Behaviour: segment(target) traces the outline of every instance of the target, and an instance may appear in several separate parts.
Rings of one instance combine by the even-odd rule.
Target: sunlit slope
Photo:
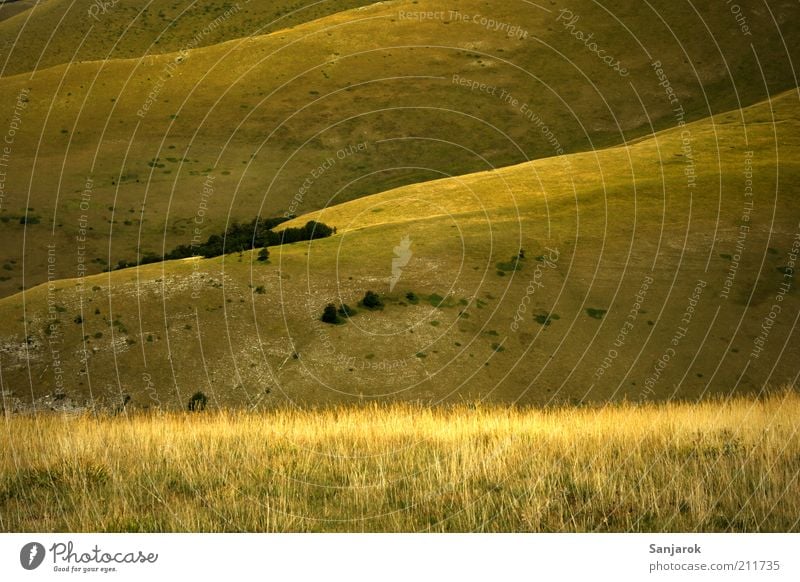
[[[790,61],[800,44],[796,27],[787,26],[799,8],[794,4],[744,4],[754,33],[746,37],[724,4],[698,7],[699,14],[685,8],[659,7],[657,14],[637,1],[602,7],[586,0],[565,5],[551,4],[459,2],[453,5],[426,0],[378,4],[339,13],[270,34],[146,58],[82,62],[4,78],[0,101],[0,129],[15,127],[0,210],[1,295],[43,282],[47,276],[46,241],[55,244],[64,257],[77,251],[76,237],[85,229],[89,272],[192,241],[196,219],[202,219],[202,237],[223,229],[226,221],[293,212],[299,214],[403,185],[509,165],[564,152],[589,151],[675,124],[678,106],[687,121],[736,108],[796,84]],[[577,33],[592,35],[606,53],[619,61],[627,76],[607,65]],[[219,25],[218,35],[237,34],[238,13]],[[55,265],[57,278],[77,275],[72,262],[65,259]],[[670,102],[666,88],[673,90],[678,101]],[[651,65],[661,62],[662,75]]]
[[[184,0],[168,0],[99,2],[94,0],[49,0],[37,3],[24,1],[0,7],[0,46],[5,47],[0,64],[0,75],[7,76],[70,62],[138,57],[212,45],[229,40],[286,29],[344,10],[373,3],[369,0],[272,0],[268,1]],[[5,11],[23,12],[15,4],[35,8],[14,17],[4,18]]]
[[[299,218],[298,224],[315,217],[338,228],[334,237],[272,249],[270,264],[259,263],[251,253],[208,260],[176,261],[42,286],[0,301],[0,317],[4,322],[1,364],[7,404],[45,398],[41,403],[84,403],[89,397],[114,405],[128,393],[136,406],[182,405],[199,389],[220,405],[332,404],[397,398],[431,402],[473,400],[534,403],[681,398],[754,390],[793,381],[798,373],[797,324],[799,300],[792,269],[800,244],[800,211],[795,200],[800,177],[800,107],[795,90],[766,103],[663,132],[624,147],[542,160],[504,169],[396,189]],[[327,302],[356,304],[368,289],[381,293],[386,304],[382,311],[362,310],[343,326],[318,321]],[[48,301],[57,326],[47,328]],[[525,250],[516,272],[512,258]]]

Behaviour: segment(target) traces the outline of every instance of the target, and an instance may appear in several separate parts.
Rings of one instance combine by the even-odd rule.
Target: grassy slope
[[[800,488],[796,475],[797,457],[800,452],[800,400],[795,392],[758,401],[744,398],[696,405],[625,406],[586,410],[567,408],[546,413],[502,408],[434,410],[403,406],[324,411],[279,411],[263,414],[134,416],[130,418],[13,417],[4,428],[12,446],[0,448],[0,531],[269,531],[456,531],[610,531],[797,532]]]
[[[29,102],[13,147],[0,214],[5,223],[0,231],[0,295],[45,281],[47,263],[43,245],[51,240],[59,248],[56,277],[75,277],[75,241],[81,215],[87,216],[91,272],[99,272],[106,263],[190,242],[205,175],[215,175],[215,188],[205,215],[203,237],[222,228],[229,219],[285,212],[312,171],[342,148],[366,142],[366,149],[339,161],[311,183],[296,211],[301,213],[402,185],[550,156],[555,151],[538,127],[519,112],[523,102],[538,114],[567,152],[584,151],[639,136],[674,123],[673,112],[649,63],[661,60],[689,118],[695,119],[748,104],[797,84],[787,59],[797,59],[798,29],[783,25],[798,14],[796,4],[776,4],[769,13],[757,3],[742,3],[755,34],[743,37],[725,4],[701,7],[699,15],[682,7],[660,8],[657,16],[628,1],[608,6],[610,13],[588,0],[564,4],[581,16],[578,27],[623,61],[631,76],[621,78],[557,23],[559,3],[542,8],[508,1],[491,7],[473,0],[444,5],[439,0],[391,2],[339,13],[271,34],[195,49],[177,66],[175,54],[75,63],[4,78],[0,101],[0,118],[11,118],[19,90],[30,88]],[[517,39],[466,20],[417,20],[400,17],[401,11],[455,9],[467,17],[479,13],[529,31],[527,39]],[[510,91],[519,105],[451,83],[454,73]],[[242,13],[227,19],[208,42],[234,37],[270,16],[251,20]],[[90,55],[102,55],[116,30],[95,26],[85,43]],[[168,35],[177,44],[206,16],[194,14]],[[132,51],[142,50],[159,26],[154,23],[133,40]],[[157,98],[142,120],[135,115],[164,76]],[[87,177],[93,178],[91,203],[86,210],[79,208]],[[125,3],[111,15],[118,28],[130,17]],[[40,219],[40,224],[19,224],[26,212]],[[32,31],[29,42],[40,47],[43,39]],[[58,42],[75,42],[71,35],[58,35]]]
[[[194,390],[205,390],[217,405],[276,405],[288,401],[323,405],[400,398],[433,402],[484,399],[507,402],[545,403],[629,398],[697,398],[707,394],[759,390],[766,384],[793,382],[798,371],[795,329],[800,301],[794,280],[783,273],[800,224],[796,193],[800,180],[800,104],[795,90],[771,101],[658,134],[623,147],[542,160],[508,168],[393,190],[309,215],[339,228],[332,238],[273,249],[270,265],[255,263],[253,255],[172,262],[57,283],[48,296],[61,323],[50,337],[45,334],[48,290],[43,286],[0,301],[0,318],[10,324],[4,329],[1,362],[8,403],[55,395],[54,355],[63,367],[67,398],[79,403],[90,397],[112,405],[129,393],[137,406],[183,405]],[[383,312],[361,312],[345,325],[329,326],[317,321],[326,302],[343,301],[353,306],[368,288],[384,294],[387,304]],[[721,297],[745,211],[746,154],[752,149],[753,205],[741,259],[728,298]],[[759,359],[749,356],[783,282],[791,283]],[[392,293],[388,293],[394,248],[408,235],[413,253]],[[697,176],[695,187],[688,189],[681,135],[690,140]],[[527,256],[516,273],[503,266],[522,246]],[[669,360],[649,392],[645,383],[666,353]],[[651,276],[652,282],[632,319],[636,293]],[[695,306],[688,301],[698,280],[707,283]],[[547,313],[559,316],[545,326],[534,318]],[[535,257],[558,253],[552,267]],[[410,290],[422,298],[416,305],[404,298]],[[601,375],[597,371],[614,350],[615,355]],[[524,305],[521,321],[514,327],[515,313]],[[587,310],[607,310],[599,320]],[[626,320],[632,326],[619,343]],[[681,321],[692,306],[689,325]]]
[[[144,2],[132,0],[119,0],[103,10],[92,0],[50,0],[35,5],[35,9],[0,22],[0,46],[5,47],[0,64],[0,74],[6,76],[28,72],[70,62],[125,58],[137,58],[150,54],[160,54],[177,51],[191,44],[198,47],[208,46],[232,39],[282,30],[351,8],[371,4],[373,0],[276,0],[251,2],[230,0],[151,0]],[[32,5],[28,2],[18,2],[27,8]],[[7,8],[2,7],[0,17]],[[12,4],[11,9],[21,10]]]

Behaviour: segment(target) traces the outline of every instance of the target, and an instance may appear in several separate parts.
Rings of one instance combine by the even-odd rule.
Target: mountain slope
[[[646,10],[630,0],[601,6],[587,0],[543,6],[513,2],[495,4],[466,0],[451,4],[424,0],[382,3],[333,14],[285,30],[170,54],[65,64],[1,79],[0,127],[16,128],[0,204],[1,296],[46,281],[50,265],[59,279],[77,274],[71,260],[48,265],[46,241],[56,245],[62,255],[77,251],[76,237],[82,236],[90,274],[145,253],[160,253],[192,240],[196,220],[202,219],[201,237],[223,230],[228,221],[293,212],[299,214],[403,185],[510,165],[563,152],[587,151],[629,140],[675,124],[677,106],[687,121],[750,104],[797,84],[791,64],[800,46],[797,29],[788,25],[799,11],[796,3],[741,3],[753,32],[747,37],[724,4],[697,7],[697,12],[669,5]],[[237,12],[216,29],[220,39],[246,32]],[[168,38],[183,39],[204,15],[180,20]],[[119,3],[109,15],[123,24],[128,4]],[[86,45],[100,55],[108,43],[89,36]],[[152,23],[138,36],[145,42],[159,27]],[[610,67],[596,50],[621,62]],[[35,10],[55,10],[61,3],[49,2]]]
[[[112,2],[97,2],[93,0],[50,0],[33,4],[33,9],[0,21],[0,44],[4,62],[0,62],[0,75],[8,76],[32,71],[70,62],[141,57],[207,46],[233,39],[285,29],[351,8],[371,4],[373,0],[302,1],[283,0],[264,2],[213,0],[151,0],[145,3],[128,0],[116,0]],[[30,2],[18,2],[28,7]]]
[[[0,301],[0,317],[10,324],[3,330],[0,363],[8,408],[36,398],[39,406],[82,405],[89,399],[114,406],[131,394],[133,406],[185,406],[190,395],[200,389],[220,406],[277,406],[288,402],[319,405],[398,399],[446,402],[481,400],[538,403],[685,398],[753,391],[794,381],[798,372],[797,326],[800,302],[793,270],[800,247],[800,210],[795,202],[800,179],[800,103],[796,89],[761,104],[668,130],[624,146],[540,160],[508,168],[395,189],[300,217],[297,224],[317,218],[338,228],[335,237],[273,248],[269,264],[259,263],[253,252],[205,260],[175,261],[42,286]],[[368,289],[383,295],[383,310],[362,309],[342,326],[318,321],[327,302],[356,304]]]

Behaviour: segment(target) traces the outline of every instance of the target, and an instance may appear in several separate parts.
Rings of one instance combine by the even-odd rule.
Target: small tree
[[[268,261],[269,257],[269,250],[265,247],[259,251],[258,256],[258,261],[263,262],[264,262]]]
[[[378,294],[370,290],[371,291],[367,291],[361,303],[365,308],[370,309],[381,309],[384,305]]]
[[[188,410],[193,412],[197,412],[205,410],[207,403],[207,399],[206,395],[202,392],[198,391],[191,397],[187,406]]]
[[[332,324],[337,324],[341,322],[336,307],[333,303],[329,303],[324,309],[321,317],[321,321],[325,323]]]

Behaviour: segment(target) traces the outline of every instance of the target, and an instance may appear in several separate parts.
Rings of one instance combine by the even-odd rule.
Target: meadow
[[[408,404],[262,412],[228,411],[107,416],[19,415],[6,417],[0,454],[0,527],[3,531],[304,532],[312,531],[555,532],[683,531],[794,532],[800,530],[800,397],[796,390],[786,389],[755,397],[716,398],[697,403],[621,403],[599,407],[518,408],[471,405],[429,408]]]
[[[692,138],[692,159],[685,156],[681,127],[624,146],[546,159],[495,170],[403,187],[303,215],[278,227],[300,227],[314,219],[338,229],[332,237],[270,248],[270,262],[258,261],[258,251],[151,264],[42,285],[0,300],[0,363],[7,408],[116,405],[128,394],[134,407],[184,409],[195,390],[206,392],[213,408],[360,405],[365,400],[403,400],[445,405],[477,400],[528,405],[636,400],[644,393],[654,400],[697,399],[714,394],[757,393],[766,385],[792,384],[797,374],[796,320],[800,311],[800,291],[793,276],[800,228],[800,209],[795,202],[800,169],[800,101],[795,90],[748,108],[685,125]],[[331,326],[319,321],[327,303],[357,305],[369,289],[382,295],[384,310],[361,310],[348,324]],[[412,256],[393,290],[390,285],[395,247],[408,236]],[[76,266],[78,254],[57,246],[56,265]],[[740,239],[744,215],[750,228],[743,244]],[[746,197],[747,172],[756,192]],[[771,318],[773,304],[781,302],[781,313]],[[527,258],[510,263],[522,248]],[[691,189],[685,174],[694,171]]]
[[[299,215],[402,186],[492,169],[566,153],[591,152],[675,126],[675,115],[651,63],[659,60],[689,122],[754,104],[797,85],[792,67],[800,42],[796,28],[775,23],[796,21],[795,6],[775,6],[773,15],[751,0],[750,25],[762,31],[744,43],[725,6],[713,3],[695,9],[622,10],[621,21],[595,2],[580,0],[566,4],[598,38],[611,39],[630,74],[624,78],[601,61],[559,23],[559,7],[510,2],[460,1],[455,12],[468,18],[450,17],[454,5],[435,0],[367,3],[363,0],[311,2],[249,2],[160,0],[145,4],[121,0],[94,19],[88,15],[92,1],[52,0],[0,23],[0,123],[1,133],[18,123],[0,211],[0,298],[47,281],[47,256],[35,245],[23,246],[21,240],[50,240],[59,247],[58,279],[77,276],[72,258],[78,229],[86,229],[87,273],[99,273],[109,266],[191,242],[193,219],[202,218],[205,234],[224,230],[231,221],[282,215],[289,210]],[[526,40],[472,21],[478,13],[529,32]],[[454,77],[496,88],[492,95],[453,82]],[[215,185],[206,210],[201,204],[202,184],[211,177]],[[444,10],[445,19],[420,20],[407,14]],[[14,121],[15,103],[21,95],[28,99],[20,120]],[[328,159],[336,160],[322,176],[310,174]],[[337,158],[363,143],[363,150]]]

